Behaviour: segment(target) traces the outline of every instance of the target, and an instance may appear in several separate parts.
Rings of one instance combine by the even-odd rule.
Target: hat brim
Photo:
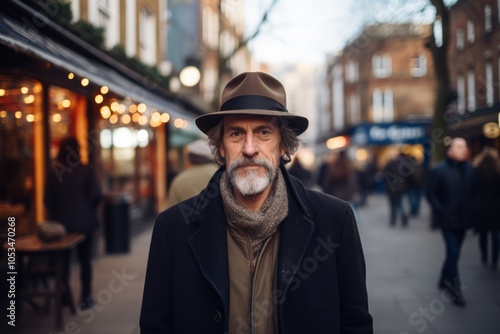
[[[218,124],[224,116],[236,115],[259,116],[266,116],[277,117],[285,119],[290,129],[292,129],[297,136],[303,133],[308,127],[309,123],[308,119],[302,116],[295,115],[287,112],[257,109],[246,109],[242,110],[235,110],[219,111],[202,115],[196,118],[195,122],[197,126],[203,133],[207,134],[209,130]]]

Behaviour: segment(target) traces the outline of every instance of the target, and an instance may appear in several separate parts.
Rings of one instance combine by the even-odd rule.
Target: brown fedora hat
[[[308,126],[308,119],[304,117],[292,114],[286,109],[286,93],[282,84],[275,78],[268,74],[261,72],[246,72],[240,74],[229,81],[222,92],[220,104],[220,110],[200,116],[195,120],[197,127],[205,134],[213,127],[219,123],[224,116],[231,115],[272,116],[285,118],[289,127],[298,135],[304,132]]]

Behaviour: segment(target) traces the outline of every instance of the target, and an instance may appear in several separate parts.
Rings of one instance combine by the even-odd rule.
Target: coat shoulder
[[[338,198],[320,191],[307,188],[297,181],[292,183],[293,184],[301,201],[310,215],[317,221],[323,221],[327,218],[335,217],[336,218],[344,218],[351,210],[350,204],[347,202]]]

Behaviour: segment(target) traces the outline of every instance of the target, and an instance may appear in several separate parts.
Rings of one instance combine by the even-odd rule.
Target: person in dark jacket
[[[358,181],[355,168],[348,155],[346,150],[340,150],[329,163],[327,174],[325,177],[325,181],[322,186],[323,191],[326,193],[351,203],[354,208],[355,201],[359,196],[359,190]]]
[[[446,256],[438,284],[440,288],[449,290],[454,296],[454,304],[461,306],[466,306],[461,289],[461,283],[459,278],[458,265],[461,248],[468,229],[472,227],[476,213],[478,193],[475,183],[475,175],[473,165],[468,161],[469,153],[465,139],[457,137],[451,140],[446,152],[447,156],[446,160],[438,164],[431,170],[426,191],[426,195],[432,209],[432,217],[434,224],[441,229],[446,248]]]
[[[408,188],[409,178],[411,171],[407,157],[402,152],[396,156],[390,159],[384,168],[383,171],[386,193],[388,197],[390,206],[390,213],[389,226],[393,227],[396,223],[398,213],[400,213],[402,224],[405,228],[408,224],[408,215],[405,209],[403,201],[403,197],[406,193]]]
[[[299,146],[297,137],[307,129],[308,120],[287,111],[285,91],[281,83],[271,76],[261,72],[246,72],[230,80],[222,92],[220,111],[202,115],[196,119],[197,126],[208,135],[216,160],[221,166],[204,190],[197,196],[180,203],[159,214],[154,227],[149,255],[140,320],[141,333],[336,333],[372,333],[372,318],[368,310],[364,256],[352,210],[346,202],[307,188],[297,179],[289,174],[284,165]]]
[[[47,208],[49,220],[57,221],[64,225],[68,233],[85,233],[86,239],[76,247],[80,267],[81,293],[80,308],[85,309],[92,307],[94,303],[92,296],[92,245],[93,235],[99,224],[97,209],[102,196],[98,181],[95,172],[87,165],[82,164],[80,157],[80,146],[74,137],[62,139],[56,160],[52,164],[48,174],[44,200]]]
[[[479,182],[480,192],[480,197],[479,218],[475,228],[479,234],[479,246],[481,254],[481,260],[484,265],[488,265],[488,261],[491,259],[491,267],[493,271],[498,270],[500,247],[500,220],[498,216],[500,200],[500,160],[498,152],[493,147],[485,146],[480,154],[474,159],[473,164],[476,169]],[[488,236],[491,236],[491,258],[488,255]]]
[[[291,163],[292,164],[290,168],[288,170],[289,173],[298,179],[307,187],[312,187],[312,174],[309,170],[304,167],[303,166],[298,156],[295,156]]]

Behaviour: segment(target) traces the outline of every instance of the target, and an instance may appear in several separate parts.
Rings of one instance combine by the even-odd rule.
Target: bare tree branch
[[[226,62],[236,54],[241,48],[246,47],[248,43],[258,36],[260,33],[262,28],[266,22],[268,22],[269,15],[272,11],[275,6],[280,0],[273,0],[267,9],[265,10],[259,23],[255,30],[249,37],[241,39],[238,44],[230,54],[222,58],[222,62]]]

